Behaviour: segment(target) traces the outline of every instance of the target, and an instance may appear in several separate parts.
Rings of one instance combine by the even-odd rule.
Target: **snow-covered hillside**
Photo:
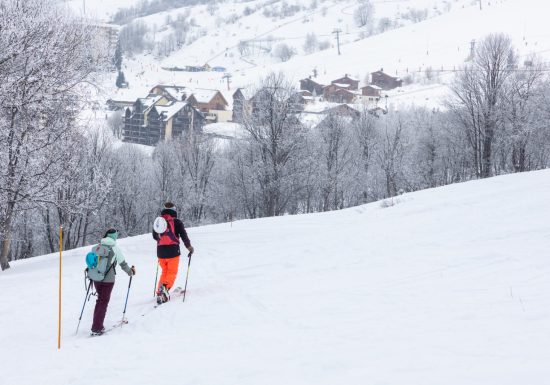
[[[184,304],[180,298],[153,310],[152,296],[155,273],[155,245],[149,234],[119,241],[128,261],[137,267],[127,310],[129,324],[98,338],[88,338],[93,302],[87,305],[79,334],[74,334],[84,295],[83,269],[85,249],[64,253],[63,288],[63,347],[56,351],[57,303],[57,255],[50,255],[12,263],[13,268],[0,275],[2,302],[0,309],[0,359],[2,363],[2,384],[117,384],[243,385],[290,384],[341,384],[488,385],[547,384],[550,376],[550,267],[548,256],[550,241],[548,194],[550,190],[550,170],[470,182],[403,195],[383,204],[379,202],[336,212],[245,221],[189,229],[196,252],[191,265],[188,296]],[[119,273],[107,316],[107,326],[121,318],[129,278]],[[182,263],[177,285],[184,285],[186,263]]]
[[[314,68],[325,82],[349,74],[364,82],[369,73],[383,68],[389,74],[407,78],[412,84],[390,94],[391,103],[401,105],[410,103],[433,106],[441,105],[440,97],[446,94],[446,85],[469,55],[472,40],[479,40],[491,32],[503,32],[510,35],[520,55],[521,62],[536,53],[547,61],[550,54],[550,42],[544,6],[540,0],[498,0],[481,2],[468,0],[442,1],[424,0],[372,1],[376,12],[375,27],[384,17],[401,27],[361,39],[366,29],[357,27],[353,14],[359,3],[355,0],[314,2],[303,0],[295,3],[301,9],[288,18],[269,16],[272,8],[281,9],[283,2],[277,1],[223,2],[210,11],[206,5],[176,9],[141,18],[158,43],[171,31],[165,21],[174,19],[186,13],[194,26],[187,36],[191,41],[167,57],[145,54],[125,59],[123,68],[131,89],[119,90],[114,87],[114,76],[106,85],[106,94],[110,97],[130,100],[144,95],[153,86],[160,83],[219,89],[225,91],[228,100],[234,88],[253,84],[268,71],[282,71],[298,85],[298,80],[312,74]],[[88,14],[107,20],[120,8],[137,4],[136,0],[87,0]],[[226,68],[232,76],[231,90],[227,90],[222,73],[209,72],[197,73],[167,71],[162,68],[205,64]],[[272,50],[278,43],[285,43],[296,50],[298,54],[284,64],[264,50],[269,46]],[[307,54],[304,50],[305,39],[311,32],[315,34],[319,43],[330,43],[329,49]],[[404,16],[412,10],[427,10],[427,20],[414,23]],[[334,32],[337,28],[341,31],[342,55],[338,56]],[[75,10],[82,12],[82,1],[69,2]],[[239,50],[239,42],[250,42],[246,52]],[[255,12],[246,14],[246,7]],[[430,72],[430,79],[426,79],[426,71]]]

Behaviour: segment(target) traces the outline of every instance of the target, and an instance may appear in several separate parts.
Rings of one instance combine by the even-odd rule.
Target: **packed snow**
[[[2,384],[92,384],[267,385],[271,384],[322,385],[346,384],[485,385],[547,384],[550,373],[550,265],[547,258],[550,242],[548,195],[550,188],[550,170],[490,178],[407,194],[385,201],[334,212],[241,221],[187,229],[197,253],[192,258],[186,302],[179,297],[154,310],[155,244],[150,234],[118,241],[127,261],[138,269],[130,291],[127,313],[129,323],[100,337],[88,337],[94,301],[87,303],[79,332],[74,334],[85,294],[83,275],[85,248],[63,253],[62,349],[57,351],[57,298],[58,254],[12,262],[12,268],[0,274],[2,302],[0,309]],[[119,270],[106,320],[107,328],[121,319],[129,278]],[[184,286],[187,269],[187,259],[183,257],[176,286]]]

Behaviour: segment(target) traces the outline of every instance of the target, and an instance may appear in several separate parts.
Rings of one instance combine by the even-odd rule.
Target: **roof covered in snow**
[[[164,85],[158,85],[153,88],[153,89],[159,87],[157,88],[161,88],[168,94],[173,98],[178,101],[183,101],[189,95],[191,91],[187,87],[183,86],[178,86],[172,85],[174,86]]]
[[[163,116],[163,120],[166,121],[170,119],[189,103],[185,102],[172,102],[171,104],[162,106],[155,106],[155,107],[159,114]]]
[[[144,98],[138,98],[138,100],[145,108],[146,109],[151,107],[157,103],[162,97],[161,95],[151,94]]]
[[[219,92],[218,90],[210,89],[193,89],[192,94],[198,103],[209,103]]]
[[[250,100],[254,95],[255,94],[255,90],[250,87],[245,87],[247,88],[238,88],[233,95],[238,91],[240,91],[243,95],[246,100]]]

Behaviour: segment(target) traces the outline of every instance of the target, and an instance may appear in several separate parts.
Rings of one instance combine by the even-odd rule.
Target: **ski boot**
[[[165,285],[163,283],[159,289],[157,293],[157,304],[159,305],[164,303],[170,300],[170,297],[169,292]]]

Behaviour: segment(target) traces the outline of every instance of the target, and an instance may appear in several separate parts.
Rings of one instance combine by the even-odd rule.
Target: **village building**
[[[314,102],[315,101],[315,97],[314,96],[311,92],[306,90],[301,90],[303,91],[299,91],[298,93],[301,97],[303,104],[309,104]]]
[[[371,84],[368,85],[361,88],[362,94],[368,101],[379,101],[382,96],[382,88],[378,86]]]
[[[131,107],[126,108],[124,119],[123,141],[128,142],[146,145],[155,145],[160,141],[178,137],[191,130],[197,132],[201,131],[205,121],[204,115],[189,103],[185,102],[168,100],[165,96],[152,94],[147,97],[137,99]]]
[[[187,99],[186,101],[201,111],[205,116],[207,120],[207,123],[224,122],[232,120],[232,111],[228,110],[228,103],[227,101],[220,91],[208,89],[194,89],[191,95]]]
[[[378,97],[378,98],[382,96],[381,92],[382,88],[378,86],[371,84],[370,84],[361,88],[363,96]]]
[[[341,78],[332,81],[331,84],[337,85],[342,88],[345,88],[350,90],[357,91],[359,88],[359,80],[351,77],[346,74],[345,75],[345,76]]]
[[[313,80],[312,81],[311,77],[300,80],[300,90],[310,91],[313,96],[318,96],[323,95],[323,90],[325,87],[325,85],[319,83]]]
[[[107,43],[105,47],[104,46],[105,51],[99,49],[98,52],[90,51],[91,59],[98,65],[101,61],[106,53],[109,57],[114,57],[117,47],[119,40],[119,34],[121,27],[117,25],[98,22],[94,21],[90,21],[89,25],[95,36],[100,36],[100,40]],[[112,71],[116,71],[114,61],[110,61],[110,66]]]
[[[232,122],[242,123],[244,121],[245,117],[250,116],[252,109],[251,99],[254,96],[251,89],[247,88],[239,88],[232,94],[233,100],[233,113]]]
[[[350,85],[344,84],[342,86],[339,84],[332,84],[324,88],[323,96],[325,100],[329,102],[340,103],[353,103],[358,95],[358,94],[349,89]]]
[[[348,117],[353,119],[354,120],[359,118],[361,114],[358,110],[346,104],[339,104],[339,105],[331,107],[328,108],[323,111],[324,114],[329,114]]]
[[[190,89],[183,86],[179,86],[157,85],[148,92],[151,94],[161,95],[165,97],[171,101],[185,101],[190,94]]]
[[[355,108],[346,104],[325,105],[320,104],[307,107],[299,116],[300,122],[306,127],[313,129],[321,127],[327,122],[336,117],[344,119],[346,122],[350,123],[360,118],[361,112]]]
[[[371,84],[379,87],[383,90],[390,90],[395,88],[402,87],[402,79],[400,78],[391,76],[387,74],[382,70],[371,73],[371,80],[372,78]]]
[[[188,102],[201,111],[205,115],[206,123],[225,122],[232,119],[232,111],[228,110],[228,103],[222,93],[218,90],[204,89],[193,89],[182,86],[157,85],[150,90],[151,94],[161,95],[174,102],[179,101],[184,101]]]

